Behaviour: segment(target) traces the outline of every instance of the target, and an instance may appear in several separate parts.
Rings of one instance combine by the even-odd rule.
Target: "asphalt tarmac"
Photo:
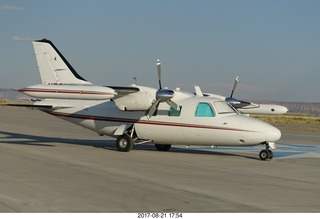
[[[208,212],[212,213],[227,212],[320,212],[320,135],[316,133],[283,133],[283,137],[278,144],[278,148],[274,153],[275,158],[270,161],[259,161],[258,154],[263,147],[229,148],[191,147],[175,146],[168,152],[159,152],[151,145],[138,145],[131,152],[125,153],[116,151],[114,139],[99,136],[93,132],[74,125],[39,111],[22,108],[0,107],[0,212],[170,212]]]

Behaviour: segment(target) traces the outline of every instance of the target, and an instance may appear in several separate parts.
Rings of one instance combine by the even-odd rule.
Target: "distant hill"
[[[320,103],[299,102],[289,102],[269,101],[253,101],[251,102],[257,103],[276,104],[281,105],[286,107],[289,109],[289,113],[305,114],[316,115],[320,115]],[[0,100],[1,100],[22,101],[26,99],[30,99],[31,98],[19,92],[9,89],[0,89]]]
[[[1,89],[0,87],[0,100],[5,100],[18,101],[24,99],[29,99],[31,98],[21,93],[11,89]]]

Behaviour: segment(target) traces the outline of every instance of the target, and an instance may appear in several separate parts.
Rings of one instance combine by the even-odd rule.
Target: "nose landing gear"
[[[260,161],[261,160],[271,160],[273,157],[273,152],[270,150],[261,150],[259,154]]]
[[[265,142],[266,149],[260,151],[259,156],[260,160],[264,160],[263,161],[267,160],[271,160],[273,157],[273,151],[272,153],[271,149],[276,149],[275,144],[274,142]]]

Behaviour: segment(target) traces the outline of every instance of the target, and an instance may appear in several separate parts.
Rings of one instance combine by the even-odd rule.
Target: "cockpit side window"
[[[223,101],[218,101],[214,103],[214,105],[218,114],[236,113],[236,112],[227,102]]]
[[[197,117],[214,117],[214,112],[210,105],[207,103],[202,102],[198,104],[195,115]]]

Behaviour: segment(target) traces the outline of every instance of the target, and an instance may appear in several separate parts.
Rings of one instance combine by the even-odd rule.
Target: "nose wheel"
[[[260,151],[259,156],[260,160],[264,160],[263,161],[267,160],[271,160],[273,157],[273,152],[269,149],[271,148],[268,142],[266,142],[265,145],[266,145],[266,149]]]
[[[261,160],[271,160],[273,157],[273,152],[270,150],[261,150],[259,154],[260,161]]]

